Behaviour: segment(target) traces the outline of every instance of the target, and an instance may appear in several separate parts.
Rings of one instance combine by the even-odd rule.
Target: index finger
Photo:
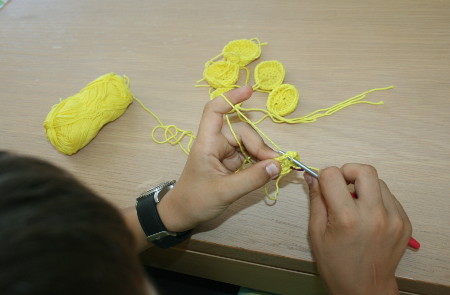
[[[223,124],[223,115],[231,111],[232,107],[222,96],[219,96],[214,99],[206,104],[203,113],[200,123],[198,132],[198,136],[218,135],[221,131]],[[249,86],[246,86],[229,91],[225,95],[228,100],[234,105],[239,103],[249,98],[254,90]]]

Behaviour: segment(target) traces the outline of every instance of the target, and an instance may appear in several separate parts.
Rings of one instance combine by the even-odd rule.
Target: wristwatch
[[[142,228],[147,236],[147,240],[159,247],[164,248],[169,248],[178,244],[188,239],[192,231],[192,230],[181,232],[174,232],[168,231],[161,220],[157,209],[157,205],[168,191],[174,187],[176,180],[164,182],[156,186],[141,194],[136,201],[136,208],[139,221]]]

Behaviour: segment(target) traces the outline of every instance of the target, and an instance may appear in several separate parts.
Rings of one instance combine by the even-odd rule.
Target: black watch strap
[[[147,195],[143,195],[137,199],[136,209],[138,218],[142,228],[147,236],[152,238],[151,242],[157,246],[163,248],[169,248],[178,244],[188,239],[192,231],[193,230],[189,230],[184,232],[169,232],[164,225],[158,213],[156,203],[154,199],[154,192]]]

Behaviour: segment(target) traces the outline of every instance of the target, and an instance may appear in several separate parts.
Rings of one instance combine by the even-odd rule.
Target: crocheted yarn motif
[[[285,69],[282,63],[278,61],[272,60],[274,61],[264,61],[258,64],[255,68],[254,76],[255,82],[254,89],[262,90],[265,91],[269,91],[273,90],[277,86],[281,85],[285,77]]]
[[[237,82],[239,78],[239,65],[235,63],[230,62],[221,60],[222,61],[212,62],[208,65],[208,63],[205,67],[204,74],[204,78],[208,83],[210,85],[215,88],[226,88],[234,86]]]
[[[223,48],[222,53],[225,60],[235,63],[239,64],[239,66],[243,67],[247,65],[260,57],[261,53],[261,45],[262,45],[256,37],[252,39],[247,39],[235,40],[230,42]]]
[[[269,95],[267,101],[266,106],[269,112],[275,113],[280,116],[285,116],[291,113],[296,109],[298,102],[299,98],[299,94],[297,90],[294,85],[288,84],[281,84],[272,90]]]

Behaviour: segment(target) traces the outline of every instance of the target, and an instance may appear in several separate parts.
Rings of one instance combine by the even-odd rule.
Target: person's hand
[[[395,277],[395,270],[407,246],[412,230],[411,224],[404,210],[383,181],[378,178],[377,171],[371,166],[359,164],[347,164],[340,168],[332,167],[320,171],[318,181],[305,173],[305,178],[309,186],[310,204],[310,219],[309,228],[312,251],[316,259],[320,274],[325,281],[331,293],[335,295],[340,294],[350,295],[355,294],[398,294],[398,289]],[[354,184],[354,188],[358,198],[354,200],[350,195],[348,183]]]
[[[235,172],[241,165],[244,158],[234,137],[227,126],[223,126],[224,113],[226,114],[233,108],[220,96],[206,104],[200,124],[197,137],[191,149],[186,165],[180,178],[173,189],[168,192],[158,205],[158,212],[164,224],[169,231],[179,232],[193,228],[200,223],[218,216],[232,203],[248,193],[261,187],[273,178],[277,177],[281,168],[278,161],[272,159],[279,155],[267,146],[255,130],[245,123],[234,124],[233,128],[239,140],[245,148],[246,152],[257,161],[254,165],[236,173]],[[229,101],[236,104],[248,99],[252,93],[252,88],[247,86],[230,91],[225,94]]]

